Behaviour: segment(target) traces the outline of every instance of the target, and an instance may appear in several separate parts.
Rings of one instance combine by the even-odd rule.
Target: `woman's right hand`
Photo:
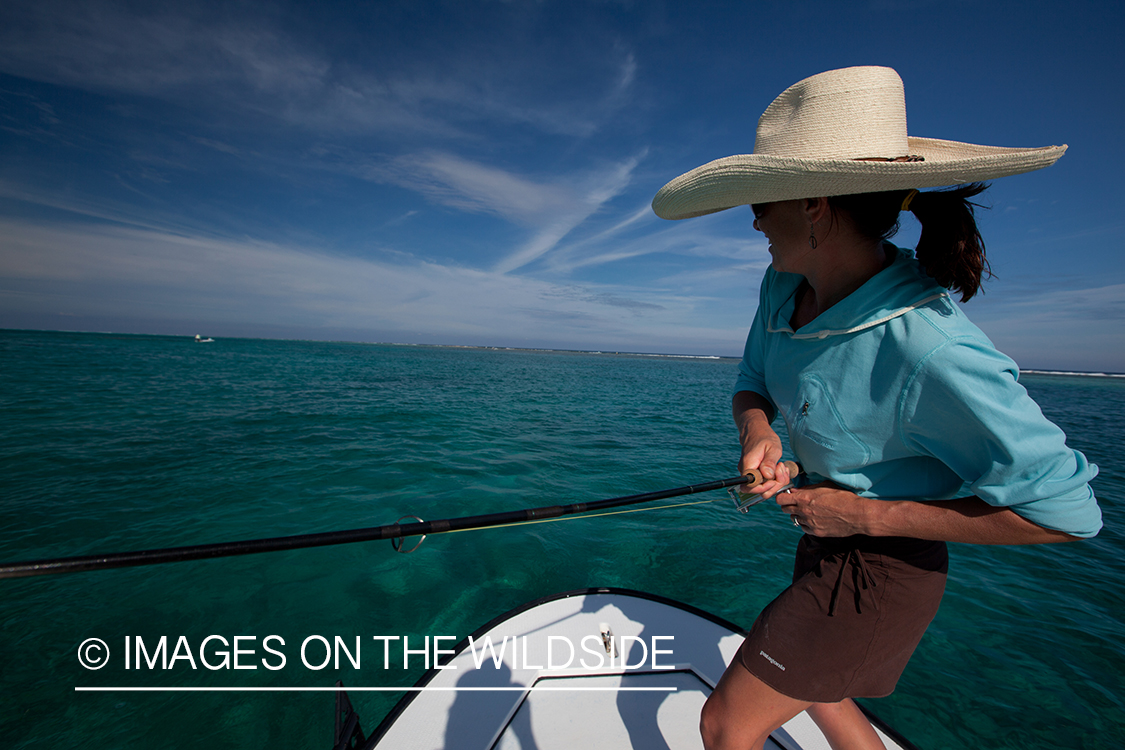
[[[759,394],[745,391],[734,394],[733,405],[734,421],[738,428],[742,453],[738,469],[742,476],[758,471],[763,481],[755,486],[741,485],[740,491],[763,495],[767,499],[771,498],[782,488],[789,484],[791,478],[787,467],[781,462],[782,450],[780,438],[770,425],[773,409],[769,402]]]

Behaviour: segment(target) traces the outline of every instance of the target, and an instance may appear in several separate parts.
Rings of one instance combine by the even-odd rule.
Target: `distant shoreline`
[[[1092,372],[1072,371],[1040,370],[1033,369],[1021,369],[1019,373],[1024,374],[1051,376],[1095,377],[1114,378],[1125,378],[1125,374],[1115,373]]]
[[[408,344],[388,342],[373,342],[372,345],[391,346],[444,348],[479,350],[525,352],[595,355],[665,358],[714,360],[740,361],[739,357],[730,356],[657,353],[605,350],[557,349],[549,348],[515,347],[472,345],[420,344]],[[361,342],[340,342],[344,343],[363,343]]]

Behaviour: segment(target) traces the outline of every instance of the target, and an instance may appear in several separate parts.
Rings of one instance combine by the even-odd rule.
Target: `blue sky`
[[[1070,145],[1062,161],[1045,171],[996,181],[980,224],[997,276],[965,310],[1021,367],[1125,372],[1125,273],[1121,187],[1125,12],[1121,3],[874,0],[867,2],[624,2],[130,3],[7,0],[0,16],[0,327],[739,355],[769,256],[746,208],[676,223],[653,216],[650,199],[664,182],[713,158],[752,151],[756,118],[790,84],[823,70],[861,64],[889,65],[904,77],[910,134],[1006,146]],[[917,227],[905,222],[899,240],[912,245]]]

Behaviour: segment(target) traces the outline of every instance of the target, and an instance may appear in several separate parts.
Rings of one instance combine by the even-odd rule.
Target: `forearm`
[[[732,413],[735,424],[738,429],[741,443],[744,447],[753,433],[764,428],[772,431],[770,425],[775,415],[773,407],[769,401],[759,394],[751,391],[739,391],[732,397]]]
[[[972,497],[952,500],[923,502],[909,501],[871,501],[866,520],[867,534],[873,536],[903,536],[938,541],[977,544],[999,544],[1008,545],[1035,544],[1077,540],[1078,538],[1062,532],[1044,528],[1026,519],[1009,509],[991,506],[978,498]]]

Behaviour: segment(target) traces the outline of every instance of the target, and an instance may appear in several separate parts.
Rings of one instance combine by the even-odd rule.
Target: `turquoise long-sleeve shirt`
[[[941,286],[925,274],[910,252],[888,245],[896,260],[856,291],[796,332],[789,325],[801,276],[768,270],[762,284],[759,307],[749,334],[735,391],[753,391],[770,400],[787,425],[791,448],[812,481],[830,480],[863,496],[884,499],[938,500],[974,495],[994,506],[1007,507],[1038,525],[1081,537],[1092,537],[1102,528],[1101,513],[1089,483],[1098,471],[1082,454],[1067,447],[1063,431],[1048,420],[1018,381],[1018,366],[995,348],[982,331],[969,321]]]

